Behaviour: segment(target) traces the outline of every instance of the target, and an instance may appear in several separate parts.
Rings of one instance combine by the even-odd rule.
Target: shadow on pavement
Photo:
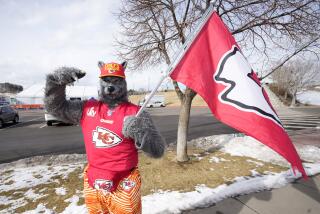
[[[58,127],[68,126],[72,126],[75,124],[68,123],[60,122],[54,125]]]
[[[312,198],[320,204],[320,192],[319,188],[320,184],[320,181],[318,181],[318,186],[317,183],[315,181],[316,179],[320,179],[319,177],[309,177],[309,179],[308,180],[300,179],[293,183],[297,185],[293,185],[293,187],[311,198]]]
[[[182,212],[184,214],[237,214],[241,212],[242,213],[250,214],[259,213],[255,210],[254,210],[246,205],[246,202],[254,198],[260,201],[270,201],[272,196],[272,192],[270,191],[265,191],[264,194],[250,195],[244,199],[239,200],[239,198],[237,197],[228,198],[223,200],[212,206],[205,208]]]

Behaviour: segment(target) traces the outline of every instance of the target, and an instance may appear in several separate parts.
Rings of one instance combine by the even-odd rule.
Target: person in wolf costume
[[[150,116],[147,112],[143,112],[140,117],[135,116],[140,108],[128,101],[127,86],[124,73],[126,66],[125,62],[121,64],[99,62],[98,65],[101,71],[100,80],[99,100],[92,99],[83,101],[77,100],[67,100],[65,91],[67,85],[85,76],[86,73],[76,68],[68,67],[62,67],[47,75],[45,91],[45,106],[47,111],[61,120],[68,123],[79,124],[81,125],[84,138],[88,164],[84,171],[84,190],[85,202],[88,209],[89,213],[111,213],[116,214],[137,213],[141,213],[141,194],[140,192],[141,180],[139,171],[137,167],[138,161],[138,154],[137,150],[141,150],[153,158],[160,158],[164,153],[166,146],[165,142],[157,130]]]

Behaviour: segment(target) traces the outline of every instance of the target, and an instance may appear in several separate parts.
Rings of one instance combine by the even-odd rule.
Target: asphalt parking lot
[[[9,162],[23,158],[34,156],[52,154],[60,154],[85,153],[81,129],[79,126],[73,125],[57,124],[48,128],[45,121],[43,110],[25,110],[19,112],[20,120],[19,124],[6,124],[4,128],[0,130],[0,163]],[[204,107],[193,107],[191,110],[188,139],[195,139],[200,137],[223,134],[236,133],[237,131],[221,123],[214,118],[208,108]],[[286,129],[290,136],[294,136],[297,130],[320,127],[320,107],[304,107],[291,109],[285,108],[277,111]],[[153,118],[155,123],[168,143],[175,143],[176,139],[177,128],[179,113],[179,107],[166,107],[164,108],[151,108],[147,109]]]
[[[6,124],[4,128],[0,130],[0,163],[9,162],[23,158],[40,155],[55,154],[84,153],[84,145],[80,127],[75,125],[72,126],[63,124],[59,124],[49,127],[45,123],[43,110],[24,110],[19,112],[20,118],[20,122],[17,124]],[[192,108],[189,130],[189,139],[194,139],[199,137],[212,135],[215,134],[221,134],[234,133],[236,131],[219,122],[213,118],[208,108],[200,107]],[[176,139],[179,109],[178,107],[167,107],[165,108],[160,108],[148,109],[160,131],[168,143],[175,143]]]

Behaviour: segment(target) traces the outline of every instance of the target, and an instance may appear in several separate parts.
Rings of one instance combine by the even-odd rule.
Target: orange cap
[[[99,78],[100,76],[100,78],[108,76],[115,76],[125,78],[124,67],[120,64],[112,62],[111,63],[107,63],[100,67],[100,71],[101,71]]]

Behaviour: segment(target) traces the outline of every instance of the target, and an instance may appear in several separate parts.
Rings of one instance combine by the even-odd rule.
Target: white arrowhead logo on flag
[[[214,76],[214,80],[218,82],[227,86],[219,95],[219,100],[224,103],[231,105],[241,110],[255,113],[263,117],[268,118],[272,120],[282,127],[280,120],[275,112],[268,102],[264,94],[264,92],[252,69],[243,55],[236,46],[232,46],[232,49],[225,53],[218,63],[217,71]]]

